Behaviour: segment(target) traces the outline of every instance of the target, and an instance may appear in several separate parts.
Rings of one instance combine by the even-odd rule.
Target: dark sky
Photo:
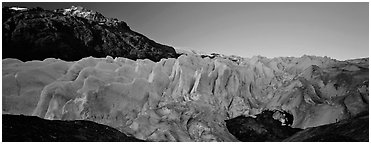
[[[189,49],[193,49],[206,52],[215,52],[230,55],[237,55],[245,57],[250,57],[256,55],[271,57],[284,56],[292,56],[299,57],[305,54],[321,56],[329,56],[340,60],[363,57],[368,57],[369,53],[369,15],[367,2],[361,3],[167,3],[163,2],[155,3],[131,3],[125,2],[117,3],[54,3],[1,3],[5,6],[16,5],[31,7],[37,6],[47,9],[67,8],[73,5],[80,6],[97,11],[108,17],[117,18],[126,22],[134,30],[160,43],[170,45],[176,48]]]

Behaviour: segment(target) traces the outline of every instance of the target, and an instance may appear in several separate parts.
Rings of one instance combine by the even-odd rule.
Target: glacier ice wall
[[[295,117],[292,127],[301,128],[312,127],[331,123],[351,117],[363,111],[368,111],[368,58],[366,64],[352,61],[338,61],[325,57],[304,56],[299,58],[283,57],[270,59],[258,56],[252,58],[216,57],[188,54],[175,59],[163,59],[156,63],[147,59],[134,61],[126,58],[99,58],[87,57],[75,62],[67,62],[55,59],[47,59],[43,61],[32,61],[24,62],[14,59],[3,59],[3,113],[18,113],[37,116],[48,119],[75,120],[89,120],[111,126],[125,133],[140,139],[155,141],[233,141],[237,140],[227,131],[224,121],[242,115],[255,115],[266,109],[279,109],[290,113]]]

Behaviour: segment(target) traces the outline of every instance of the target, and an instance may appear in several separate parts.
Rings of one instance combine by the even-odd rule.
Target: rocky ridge
[[[71,8],[59,9],[53,11],[40,8],[33,8],[29,9],[25,8],[21,10],[11,7],[3,7],[3,58],[15,58],[23,61],[36,60],[41,60],[52,57],[62,59],[68,61],[76,61],[88,56],[101,57],[111,56],[116,57],[124,57],[135,60],[138,59],[149,59],[153,61],[158,61],[163,58],[175,58],[178,56],[172,47],[160,44],[153,41],[143,35],[133,31],[130,28],[125,22],[112,18],[106,18],[100,13],[77,6],[72,6]]]
[[[365,59],[355,63],[344,61],[339,61],[326,57],[304,56],[299,58],[283,57],[270,59],[258,56],[250,58],[241,58],[234,60],[223,56],[207,57],[195,54],[185,54],[176,59],[163,59],[158,62],[147,60],[132,60],[124,58],[98,58],[88,57],[75,62],[67,62],[51,58],[43,61],[33,61],[23,62],[13,59],[3,59],[3,112],[33,115],[48,119],[61,120],[88,120],[113,127],[126,134],[134,136],[139,139],[150,141],[238,141],[235,137],[228,132],[225,121],[240,116],[254,116],[265,110],[280,110],[291,114],[293,118],[291,127],[304,129],[337,122],[354,116],[362,112],[368,112],[368,67]]]

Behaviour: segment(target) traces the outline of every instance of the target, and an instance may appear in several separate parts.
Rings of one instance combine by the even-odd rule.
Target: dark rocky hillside
[[[309,128],[299,132],[288,138],[283,141],[296,142],[368,142],[369,140],[369,116],[368,112],[364,112],[353,118],[330,124],[316,127]]]
[[[352,118],[340,121],[336,123],[328,124],[316,127],[306,128],[307,129],[291,128],[290,125],[290,114],[284,112],[276,111],[271,111],[267,110],[255,116],[255,118],[249,117],[240,116],[226,121],[226,125],[230,133],[231,133],[239,140],[245,142],[265,142],[278,142],[282,141],[287,142],[369,142],[369,133],[368,129],[369,125],[369,116],[368,112],[363,112]]]
[[[97,12],[85,9],[85,8],[72,6],[71,8],[65,9],[60,9],[52,11],[40,8],[36,8],[21,10],[15,10],[8,7],[3,7],[3,58],[16,58],[23,61],[36,60],[41,60],[51,57],[69,61],[79,60],[85,57],[91,56],[96,57],[104,57],[108,56],[117,57],[125,57],[133,60],[146,58],[156,62],[164,58],[173,58],[178,56],[172,47],[157,43],[139,33],[132,31],[126,23],[112,18],[107,18]]]
[[[11,115],[6,114],[2,116],[2,127],[3,134],[2,136],[3,142],[68,142],[72,142],[95,141],[112,141],[134,142],[138,142],[143,141],[132,137],[129,137],[115,129],[104,125],[98,124],[94,122],[82,120],[71,121],[49,120],[45,120],[35,116]]]

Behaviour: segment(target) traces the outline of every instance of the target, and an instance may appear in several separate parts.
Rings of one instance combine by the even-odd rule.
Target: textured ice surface
[[[134,61],[124,58],[98,58],[88,57],[75,62],[66,62],[54,59],[47,59],[43,61],[35,61],[23,62],[13,59],[3,59],[3,113],[34,115],[49,119],[75,120],[82,119],[89,120],[111,126],[125,133],[140,139],[155,141],[233,141],[237,140],[227,131],[224,121],[241,115],[255,115],[266,109],[280,109],[288,112],[295,116],[292,127],[301,128],[312,127],[332,123],[350,117],[364,111],[368,111],[368,64],[353,62],[338,61],[324,57],[304,56],[299,58],[283,57],[271,59],[257,56],[249,59],[219,56],[215,57],[196,55],[189,53],[174,59],[164,59],[156,63],[146,59]]]
[[[40,94],[44,87],[53,82],[66,73],[69,67],[72,63],[54,59],[46,59],[43,61],[34,61],[22,62],[18,60],[14,59],[3,59],[2,64],[3,64],[2,71],[2,83],[3,81],[2,90],[3,90],[2,97],[2,106],[3,112],[10,113],[23,114],[30,115],[36,107],[37,103],[39,100]]]

